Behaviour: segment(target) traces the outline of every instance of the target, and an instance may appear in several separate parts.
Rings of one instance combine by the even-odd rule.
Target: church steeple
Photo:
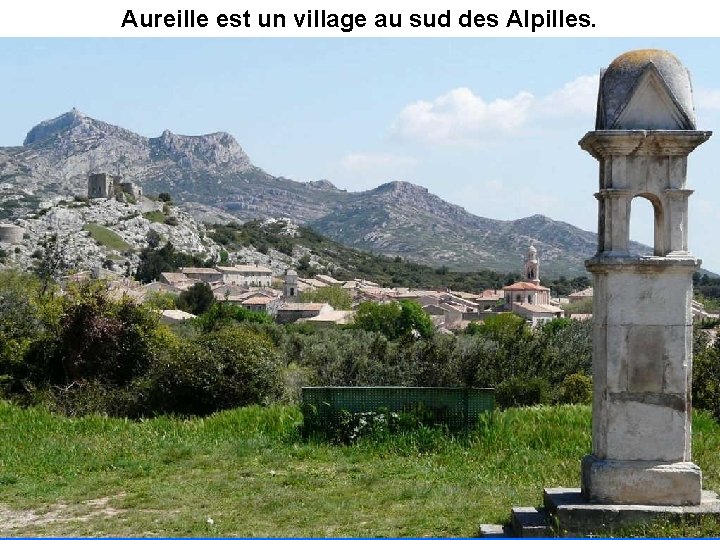
[[[526,254],[524,266],[525,280],[538,285],[540,284],[539,273],[539,261],[537,255],[537,250],[531,242],[531,244]]]

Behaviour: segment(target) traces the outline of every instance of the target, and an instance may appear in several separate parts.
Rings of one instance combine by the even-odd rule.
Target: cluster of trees
[[[147,306],[135,304],[128,299],[115,300],[109,297],[103,283],[93,283],[71,288],[61,295],[53,290],[43,291],[41,283],[30,275],[4,274],[0,280],[0,388],[5,396],[26,403],[45,403],[56,410],[69,414],[96,412],[132,417],[149,416],[162,413],[207,414],[219,409],[274,401],[282,395],[283,357],[266,333],[235,322],[236,313],[228,310],[225,323],[208,324],[176,334],[160,322],[157,312]]]
[[[147,236],[148,245],[140,253],[138,266],[135,277],[139,281],[143,283],[149,283],[160,279],[162,272],[174,272],[183,267],[209,267],[213,265],[214,261],[210,260],[205,260],[197,256],[187,254],[176,250],[172,243],[168,242],[161,246],[161,239],[159,234],[152,229]]]

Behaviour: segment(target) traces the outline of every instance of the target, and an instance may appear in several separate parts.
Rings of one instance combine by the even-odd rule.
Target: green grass
[[[157,211],[152,211],[144,213],[143,216],[144,217],[151,222],[156,223],[164,223],[166,216],[163,212],[155,210]]]
[[[476,433],[454,438],[429,430],[378,440],[365,440],[350,448],[300,440],[296,431],[302,416],[295,407],[246,408],[223,412],[204,419],[187,420],[163,417],[141,422],[95,417],[72,419],[55,416],[42,409],[23,409],[0,402],[0,535],[100,536],[476,536],[480,523],[506,521],[512,505],[540,505],[543,486],[576,486],[579,482],[579,459],[590,450],[590,415],[588,406],[567,406],[505,411],[489,417]],[[695,461],[702,467],[707,488],[716,490],[720,476],[720,426],[702,413],[695,418]],[[705,534],[718,534],[720,527],[706,524]],[[677,523],[662,531],[679,531]]]
[[[91,237],[99,244],[111,249],[122,251],[129,249],[130,247],[120,236],[111,230],[103,226],[93,223],[89,223],[84,225],[83,229],[89,232]]]

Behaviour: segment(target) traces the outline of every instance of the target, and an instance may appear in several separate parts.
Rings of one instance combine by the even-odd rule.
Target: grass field
[[[111,230],[103,226],[93,223],[89,223],[84,225],[83,229],[89,232],[91,237],[100,244],[108,248],[120,251],[124,251],[130,248],[130,247],[121,237]]]
[[[99,536],[474,536],[480,523],[506,521],[512,505],[539,505],[543,487],[579,485],[579,459],[590,450],[590,408],[569,406],[511,410],[493,415],[473,434],[454,438],[427,430],[380,440],[366,440],[349,447],[302,441],[296,433],[301,414],[294,407],[246,408],[224,412],[204,419],[159,418],[140,422],[94,417],[71,419],[51,415],[42,409],[21,409],[0,401],[0,535]],[[703,468],[707,490],[720,488],[720,426],[703,413],[694,422],[695,461]],[[662,524],[642,532],[650,534],[718,534],[718,523],[706,521],[699,524]]]

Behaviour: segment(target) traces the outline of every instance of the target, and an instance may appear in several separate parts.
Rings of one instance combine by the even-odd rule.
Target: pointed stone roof
[[[629,51],[616,58],[609,67],[601,72],[596,125],[596,130],[631,129],[666,130],[695,130],[696,125],[689,72],[673,54],[667,51],[652,49]]]

